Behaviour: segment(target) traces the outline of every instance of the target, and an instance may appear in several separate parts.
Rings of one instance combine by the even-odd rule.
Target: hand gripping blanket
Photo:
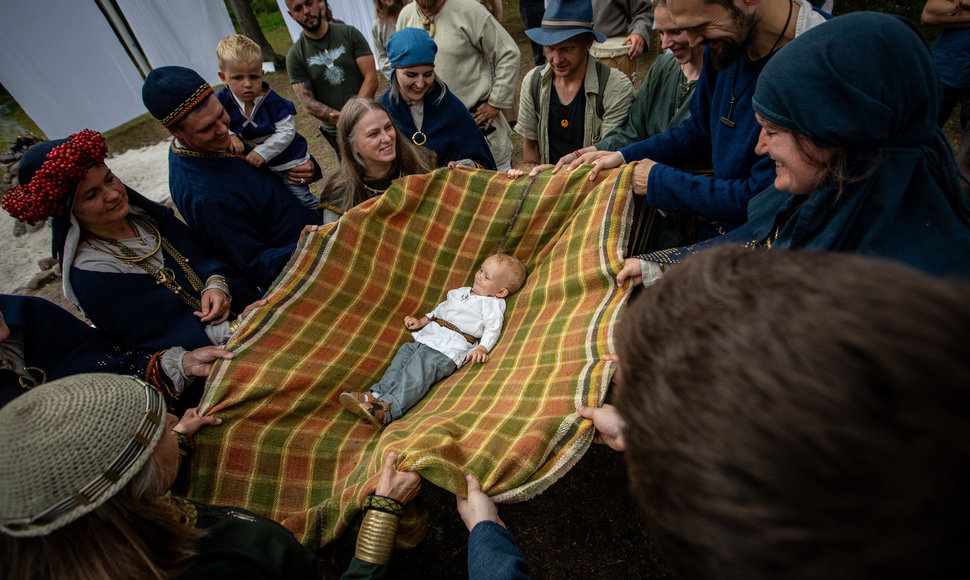
[[[335,226],[307,236],[267,296],[268,304],[252,313],[228,346],[236,356],[214,368],[201,408],[219,414],[224,423],[201,430],[192,462],[190,497],[204,502],[240,506],[284,523],[307,547],[321,548],[355,522],[366,496],[375,489],[383,457],[390,449],[399,453],[399,469],[414,470],[436,486],[465,493],[464,474],[475,473],[486,492],[500,502],[522,501],[538,495],[570,469],[590,446],[593,425],[576,414],[577,404],[599,405],[606,393],[613,366],[600,358],[613,350],[613,329],[629,292],[615,283],[628,230],[629,169],[616,170],[591,184],[587,167],[553,176],[547,170],[532,180],[489,171],[441,170],[396,181],[386,193],[347,213]],[[468,363],[436,386],[402,418],[381,431],[339,406],[338,397],[343,390],[363,391],[379,379],[400,345],[411,340],[402,318],[431,311],[452,288],[469,285],[480,262],[496,250],[514,254],[526,264],[529,273],[523,288],[508,300],[502,336],[485,364]],[[399,534],[399,545],[410,543]]]

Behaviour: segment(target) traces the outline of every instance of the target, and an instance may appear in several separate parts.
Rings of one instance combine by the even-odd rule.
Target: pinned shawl
[[[755,111],[772,122],[805,134],[819,147],[842,147],[848,151],[848,175],[872,170],[864,179],[846,183],[842,191],[828,183],[811,194],[782,226],[774,243],[776,247],[847,251],[896,259],[931,273],[970,276],[970,221],[967,197],[962,193],[953,154],[936,122],[941,102],[941,89],[931,55],[915,26],[901,17],[875,13],[852,13],[811,30],[782,49],[760,75],[753,100]],[[766,238],[779,218],[792,210],[796,197],[771,187],[748,203],[749,223],[757,240]]]
[[[804,134],[820,147],[841,147],[847,151],[847,176],[862,176],[847,181],[841,190],[829,180],[808,196],[795,196],[771,186],[748,203],[748,222],[726,235],[704,244],[650,254],[640,258],[660,263],[672,263],[699,249],[724,243],[759,245],[777,231],[772,247],[851,252],[897,260],[932,274],[970,278],[970,204],[960,188],[958,167],[945,137],[936,125],[941,99],[940,83],[929,51],[913,24],[897,16],[862,12],[845,15],[812,29],[781,49],[762,71],[752,100],[756,113],[776,124]]]
[[[421,132],[425,133],[427,141],[423,145],[437,154],[437,167],[445,167],[449,161],[472,160],[482,168],[494,170],[496,166],[486,140],[469,112],[452,92],[441,88],[445,85],[434,82],[423,98],[424,116]],[[409,106],[403,98],[394,98],[389,88],[379,99],[380,104],[384,105],[398,129],[410,140],[417,131]]]

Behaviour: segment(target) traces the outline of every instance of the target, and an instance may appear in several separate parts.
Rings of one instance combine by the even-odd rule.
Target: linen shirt
[[[447,0],[439,13],[432,18],[435,31],[432,36],[438,47],[435,63],[436,72],[467,109],[471,109],[483,101],[501,110],[513,108],[519,76],[520,53],[515,41],[483,6],[475,0]],[[502,113],[493,120],[494,131],[486,136],[496,165],[501,166],[511,159],[511,128]],[[418,12],[416,3],[411,2],[401,10],[397,24],[397,30],[409,27],[423,28],[423,16]]]
[[[594,58],[588,56],[583,88],[586,95],[583,142],[577,149],[593,145],[609,132],[620,125],[627,119],[634,97],[633,86],[625,74],[616,69],[610,68],[610,74],[603,95],[599,95],[599,82]],[[551,65],[547,63],[541,67],[532,70],[523,78],[518,120],[514,131],[525,138],[538,142],[541,163],[554,163],[559,160],[549,158],[548,124],[553,76]],[[532,79],[536,74],[540,74],[538,113],[530,90]],[[596,102],[603,98],[604,119],[597,118]]]
[[[497,342],[501,332],[506,304],[503,298],[491,297],[472,294],[469,286],[448,291],[446,300],[438,305],[434,310],[426,315],[429,319],[439,318],[456,326],[466,333],[479,338],[475,343],[469,343],[463,336],[432,321],[413,335],[415,341],[426,345],[444,354],[453,360],[459,368],[464,364],[466,355],[480,345],[490,352]]]
[[[378,67],[381,73],[385,78],[389,78],[392,70],[389,60],[386,53],[386,48],[389,38],[396,30],[394,22],[388,19],[376,18],[372,26],[372,37],[377,54]]]

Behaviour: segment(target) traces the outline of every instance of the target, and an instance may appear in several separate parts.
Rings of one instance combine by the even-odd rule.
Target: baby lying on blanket
[[[466,362],[486,362],[490,351],[498,340],[504,320],[505,297],[515,292],[521,287],[526,275],[525,267],[516,257],[500,253],[487,257],[476,274],[473,286],[454,289],[448,292],[447,299],[422,318],[405,317],[404,325],[414,332],[414,342],[402,346],[379,382],[370,387],[369,392],[343,392],[339,398],[341,405],[380,428],[399,418],[425,395],[432,385],[453,373]]]

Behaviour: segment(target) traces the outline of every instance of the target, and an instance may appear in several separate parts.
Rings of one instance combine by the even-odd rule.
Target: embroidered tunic
[[[182,148],[174,140],[169,153],[169,178],[173,201],[193,233],[203,242],[222,254],[255,286],[264,289],[270,285],[286,264],[305,225],[320,223],[318,217],[304,206],[269,169],[252,167],[242,158],[226,152],[203,154]]]

